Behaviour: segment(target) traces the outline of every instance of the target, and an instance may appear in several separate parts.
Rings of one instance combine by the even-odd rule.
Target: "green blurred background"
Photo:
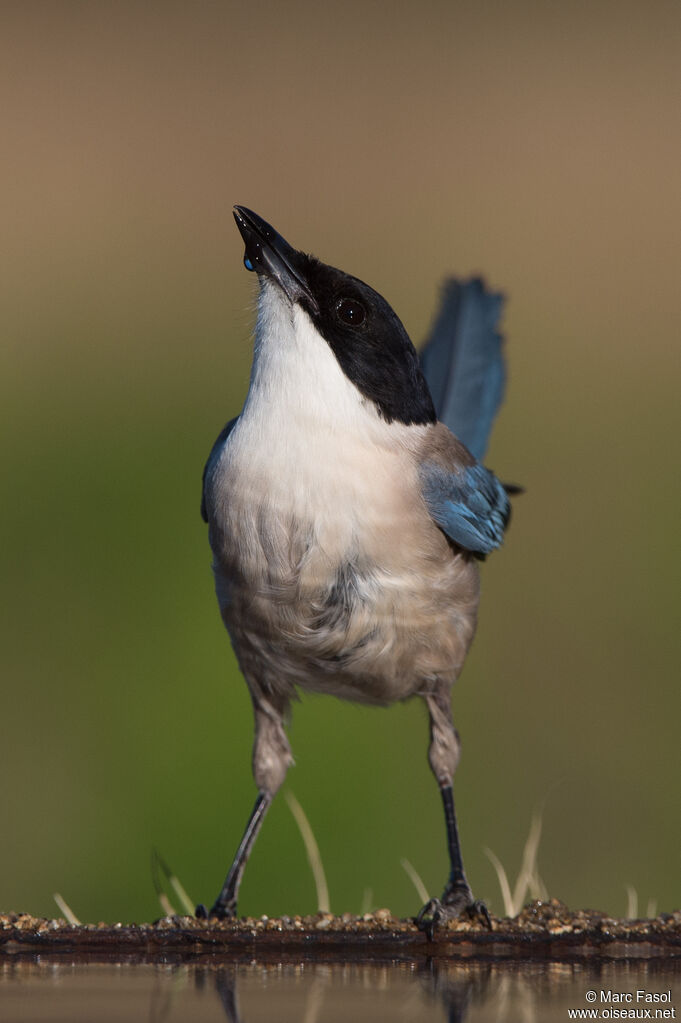
[[[487,462],[504,477],[525,484],[505,548],[485,565],[479,633],[455,695],[455,718],[464,740],[456,792],[468,872],[476,893],[501,912],[498,884],[483,847],[491,847],[515,877],[532,812],[544,811],[539,866],[550,895],[623,914],[628,884],[665,911],[680,905],[678,518],[679,342],[681,12],[677,3],[317,3],[22,2],[0,8],[2,268],[2,757],[0,909],[55,915],[52,893],[59,890],[82,920],[139,920],[159,916],[149,865],[152,846],[159,848],[196,901],[215,897],[253,802],[251,706],[218,616],[199,501],[201,467],[218,431],[241,407],[248,380],[254,289],[231,216],[232,202],[247,204],[273,222],[290,241],[370,282],[392,302],[417,344],[426,334],[444,274],[480,272],[510,296],[505,319],[511,380]],[[426,714],[417,702],[383,712],[307,697],[295,710],[290,732],[297,763],[288,780],[317,834],[335,911],[358,911],[367,887],[374,905],[413,914],[419,900],[399,861],[407,856],[436,894],[448,870],[440,802],[426,762]],[[315,892],[299,834],[283,798],[275,803],[246,873],[240,908],[250,914],[315,911]]]

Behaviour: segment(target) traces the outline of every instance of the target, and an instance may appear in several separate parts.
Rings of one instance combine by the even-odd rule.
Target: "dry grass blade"
[[[81,922],[72,911],[70,907],[59,893],[54,893],[53,898],[59,909],[69,924],[80,926]]]
[[[315,883],[317,895],[318,913],[330,913],[330,908],[328,888],[319,850],[317,843],[308,820],[300,804],[292,793],[287,790],[284,794],[290,809],[298,827],[305,846],[306,852]]]
[[[532,819],[527,839],[524,847],[521,867],[513,893],[514,916],[520,911],[529,892],[534,895],[534,890],[545,890],[539,878],[537,870],[537,857],[542,828],[541,816],[536,812]]]
[[[186,916],[193,916],[195,911],[195,904],[191,899],[176,875],[170,873],[168,880],[176,895]]]
[[[362,901],[360,909],[360,916],[363,916],[371,911],[373,903],[373,889],[370,887],[365,887],[363,893]]]
[[[507,875],[501,862],[491,849],[485,847],[484,852],[490,860],[496,872],[503,900],[505,915],[509,917],[515,916],[513,899]]]
[[[166,916],[176,915],[175,909],[169,898],[163,889],[161,874],[165,877],[166,882],[170,885],[178,899],[181,907],[186,916],[194,916],[194,904],[180,881],[157,850],[152,849],[152,879],[159,902]]]
[[[513,918],[521,911],[528,893],[534,898],[547,898],[547,892],[538,872],[537,859],[542,827],[541,815],[536,812],[532,819],[527,839],[525,843],[520,870],[512,893],[505,869],[496,855],[488,847],[485,852],[495,868],[500,887],[506,915]]]
[[[163,872],[167,878],[167,868],[165,864],[157,850],[153,847],[151,857],[151,861],[152,883],[164,916],[172,916],[176,915],[175,910],[167,895],[163,889],[161,878]]]
[[[402,858],[400,863],[412,882],[416,890],[421,901],[424,905],[429,901],[430,897],[425,885],[421,877],[408,859]]]
[[[626,885],[627,897],[626,919],[638,919],[638,897],[636,889],[631,885]]]

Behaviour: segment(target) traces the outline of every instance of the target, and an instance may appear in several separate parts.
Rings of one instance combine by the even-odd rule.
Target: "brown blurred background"
[[[544,813],[539,868],[551,896],[623,914],[633,885],[643,914],[650,898],[664,911],[680,905],[678,604],[679,258],[681,250],[681,10],[670,3],[394,3],[29,2],[0,6],[1,188],[2,701],[0,909],[55,915],[52,893],[59,890],[82,919],[148,919],[159,915],[148,862],[157,846],[197,901],[215,897],[253,801],[250,704],[214,605],[206,534],[198,512],[201,469],[216,433],[240,408],[248,381],[253,291],[229,208],[236,201],[258,210],[292,242],[370,282],[393,304],[417,344],[425,336],[444,274],[480,272],[506,293],[510,384],[487,462],[504,477],[525,484],[505,548],[485,565],[480,629],[455,696],[455,717],[464,742],[457,791],[465,858],[476,893],[502,911],[497,881],[483,849],[489,845],[515,877],[533,810]],[[363,899],[408,915],[419,901],[399,862],[407,856],[436,894],[448,868],[439,800],[426,763],[426,716],[417,704],[379,712],[308,697],[295,710],[291,734],[297,765],[288,778],[318,837],[335,911],[358,911]],[[276,802],[241,889],[243,913],[308,912],[316,905],[299,835],[283,800]]]

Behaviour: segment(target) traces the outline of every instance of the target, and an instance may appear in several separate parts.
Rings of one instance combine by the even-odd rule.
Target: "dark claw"
[[[468,910],[471,919],[477,919],[484,923],[488,930],[492,930],[492,923],[490,915],[486,905],[482,900],[475,900]]]
[[[470,889],[466,886],[465,888],[445,889],[442,899],[432,898],[420,911],[415,920],[417,927],[425,932],[429,940],[433,940],[435,930],[449,921],[465,915],[472,920],[477,920],[482,923],[491,931],[492,925],[490,915],[484,902],[473,899]]]
[[[421,908],[414,921],[417,927],[425,932],[429,940],[433,941],[434,930],[436,923],[436,919],[442,908],[442,904],[438,898],[432,898]]]
[[[236,916],[236,908],[226,907],[221,906],[215,903],[209,912],[204,904],[197,904],[195,911],[195,915],[197,919],[206,920],[217,920],[234,919]]]

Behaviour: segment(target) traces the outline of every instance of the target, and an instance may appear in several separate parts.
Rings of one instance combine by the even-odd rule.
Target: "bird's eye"
[[[366,309],[360,302],[354,299],[346,298],[341,298],[336,305],[336,313],[338,317],[343,323],[353,326],[357,326],[363,323],[366,318]]]

